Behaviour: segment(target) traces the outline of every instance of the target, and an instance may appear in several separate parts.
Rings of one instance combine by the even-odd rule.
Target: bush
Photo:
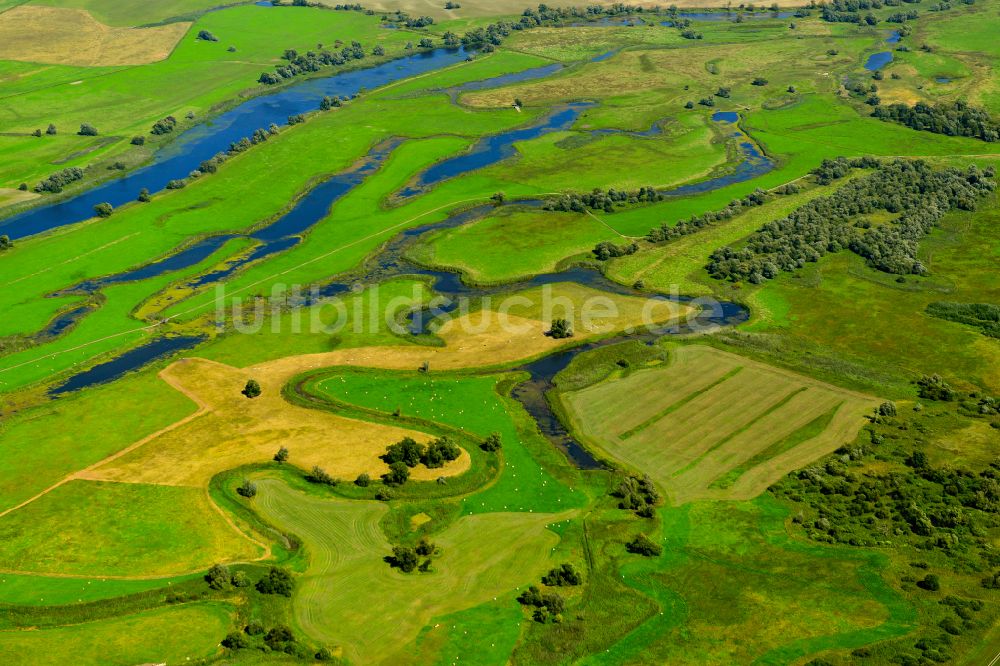
[[[105,218],[110,217],[113,212],[113,206],[109,203],[105,202],[97,204],[93,207],[95,214],[99,217]]]
[[[936,591],[940,590],[940,584],[938,576],[934,574],[927,574],[923,579],[917,582],[917,586],[928,591]]]
[[[49,124],[46,130],[46,134],[49,135],[56,135],[57,133],[57,129],[55,125],[53,124]]]
[[[644,534],[639,534],[625,546],[629,552],[649,557],[659,556],[663,550],[662,546],[652,541]]]
[[[405,484],[409,477],[409,470],[407,465],[402,462],[395,462],[389,465],[389,472],[382,475],[382,479],[385,484],[391,486],[399,486]]]
[[[145,141],[145,137],[140,135],[132,137],[130,141],[131,145],[140,146],[144,145]]]
[[[206,41],[218,42],[219,40],[216,36],[209,31],[204,29],[199,31],[197,35],[196,39]]]
[[[244,634],[240,632],[231,632],[221,641],[221,645],[226,648],[233,650],[245,648],[249,646],[249,642]]]
[[[241,588],[251,587],[251,582],[247,574],[243,571],[239,571],[234,573],[231,579],[231,583],[234,587]]]
[[[265,594],[278,595],[291,597],[294,586],[294,582],[290,573],[286,570],[276,567],[271,567],[267,575],[259,580],[255,586],[258,592]]]
[[[549,573],[542,578],[542,583],[548,586],[576,586],[582,584],[582,577],[572,564],[564,563],[560,567],[552,569]]]
[[[88,123],[82,123],[79,128],[78,135],[85,136],[98,136],[98,130],[92,125]]]
[[[422,458],[424,465],[429,468],[440,468],[447,462],[456,460],[461,454],[461,449],[449,437],[445,436],[431,442],[426,449]]]
[[[556,339],[564,339],[573,337],[573,332],[571,324],[565,319],[557,318],[552,321],[550,330],[546,332],[546,336]]]
[[[265,632],[265,628],[260,622],[256,621],[251,621],[244,629],[245,633],[252,636],[257,636],[262,634]]]
[[[502,446],[501,438],[499,433],[494,432],[485,439],[481,446],[484,451],[493,452],[501,450]]]
[[[211,589],[218,590],[224,590],[228,588],[230,584],[231,576],[230,570],[225,565],[217,564],[211,567],[205,575],[205,579]]]
[[[177,120],[172,116],[168,116],[155,122],[151,130],[151,134],[158,135],[167,134],[173,132],[177,124]]]
[[[252,399],[261,395],[262,391],[260,384],[254,379],[249,379],[241,392],[246,398]]]
[[[242,484],[237,489],[237,493],[243,497],[250,499],[256,496],[257,492],[257,485],[248,480],[244,480]]]
[[[318,466],[314,466],[311,472],[305,477],[309,482],[319,484],[333,486],[337,485],[337,480],[335,479],[323,469]]]
[[[282,625],[277,625],[268,631],[264,638],[264,643],[274,651],[279,651],[288,652],[290,647],[294,647],[295,639],[294,634],[289,627]]]
[[[279,463],[285,463],[289,458],[289,451],[285,446],[281,446],[274,456],[273,460]]]
[[[146,188],[142,188],[137,198],[137,201],[142,202],[148,202],[152,199],[149,190]]]
[[[365,473],[359,474],[354,483],[359,487],[368,487],[371,482],[371,478],[369,474]]]

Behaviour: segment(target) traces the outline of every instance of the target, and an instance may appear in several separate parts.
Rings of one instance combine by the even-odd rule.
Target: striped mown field
[[[675,349],[670,363],[566,394],[564,400],[579,435],[613,457],[651,476],[677,504],[699,499],[750,499],[789,472],[806,464],[853,440],[864,421],[862,417],[878,403],[875,399],[709,347],[696,345]]]

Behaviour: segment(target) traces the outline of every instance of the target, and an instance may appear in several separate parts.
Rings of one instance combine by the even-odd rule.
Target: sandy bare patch
[[[81,475],[85,478],[129,482],[190,486],[205,486],[216,473],[250,463],[268,461],[282,445],[290,449],[290,462],[307,470],[318,465],[337,478],[352,480],[363,472],[376,477],[389,469],[379,458],[387,446],[409,435],[422,443],[432,439],[429,435],[405,429],[340,417],[327,412],[292,406],[281,397],[282,384],[265,375],[255,376],[262,385],[263,394],[254,400],[244,397],[240,392],[251,374],[237,368],[201,359],[186,359],[173,364],[161,373],[161,377],[175,388],[192,398],[203,409],[197,417],[146,441],[140,446]],[[410,476],[419,481],[460,474],[469,468],[471,461],[466,451],[460,458],[440,469],[414,468]]]
[[[0,14],[0,59],[42,63],[84,66],[107,66],[145,64],[165,59],[192,24],[183,22],[148,28],[127,28],[111,27],[97,21],[85,10],[77,9],[21,5]]]

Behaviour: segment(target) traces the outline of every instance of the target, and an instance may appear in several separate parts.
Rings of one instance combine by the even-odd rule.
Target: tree
[[[226,648],[233,650],[246,648],[250,645],[246,635],[241,632],[231,632],[221,641],[221,645]]]
[[[220,40],[216,36],[207,30],[202,29],[198,33],[196,38],[197,40],[217,42]]]
[[[369,474],[365,473],[359,474],[354,483],[359,487],[368,487],[371,482],[371,478]]]
[[[891,401],[885,401],[879,406],[878,410],[879,416],[893,417],[897,416],[897,409],[895,403]]]
[[[787,89],[788,94],[789,93],[796,93],[797,91],[796,87],[793,85],[789,85]]]
[[[934,574],[927,574],[923,579],[917,582],[917,586],[928,591],[936,591],[940,590],[940,584],[938,576]]]
[[[113,212],[112,204],[105,202],[94,205],[93,209],[95,213],[98,217],[106,218],[110,216]]]
[[[264,638],[264,643],[272,650],[278,652],[292,652],[295,647],[295,638],[293,632],[289,627],[282,625],[277,625],[268,631]]]
[[[252,399],[261,395],[262,391],[260,384],[254,379],[249,379],[241,393],[246,397]]]
[[[237,489],[237,493],[243,497],[250,499],[256,496],[257,492],[257,485],[249,480],[244,480],[242,484]]]
[[[151,198],[149,190],[146,188],[142,188],[137,198],[137,201],[142,202],[150,202]]]
[[[0,250],[6,250],[12,248],[13,244],[8,235],[0,235]]]
[[[768,79],[761,77],[755,77],[751,82],[752,85],[757,86],[766,86],[768,83]]]
[[[685,103],[684,108],[689,110],[694,108],[695,105],[694,102],[689,100]]]
[[[42,135],[42,131],[41,129],[37,129],[32,132],[33,136],[37,137],[41,137]]]
[[[78,135],[85,136],[97,136],[98,132],[97,128],[92,125],[88,123],[82,123],[78,132]]]
[[[223,590],[228,588],[230,584],[231,576],[230,570],[225,565],[217,564],[211,567],[205,575],[205,579],[211,589],[218,590]]]
[[[18,187],[18,190],[23,191],[27,191],[28,189],[28,185],[26,182],[22,182]]]
[[[571,324],[566,319],[559,318],[552,320],[551,328],[546,334],[546,335],[555,339],[564,339],[572,337],[574,335]]]
[[[140,146],[144,145],[145,141],[145,137],[140,135],[132,137],[130,141],[131,145]]]
[[[289,458],[289,450],[285,446],[281,446],[273,457],[273,460],[279,463],[285,463]]]
[[[53,124],[49,124],[46,130],[46,134],[49,135],[56,135],[57,133],[57,129],[55,125]]]
[[[419,48],[433,48],[433,41],[429,38],[422,38],[418,43]]]
[[[493,194],[490,198],[493,203],[498,206],[503,205],[506,199],[505,193],[501,191],[502,192],[497,192]]]
[[[406,573],[411,573],[417,568],[418,562],[418,557],[415,549],[407,546],[394,546],[392,555],[386,558],[391,567],[397,568]]]
[[[250,587],[251,582],[247,574],[243,571],[236,571],[231,578],[231,583],[234,587],[241,588]]]
[[[385,56],[385,51],[384,47],[380,45],[376,45],[372,50],[372,56]]]
[[[663,551],[662,546],[652,541],[644,534],[640,533],[627,544],[626,548],[629,552],[642,555],[648,557],[652,557],[659,556]]]
[[[484,451],[493,452],[499,451],[502,447],[500,433],[494,432],[485,439],[481,446]]]
[[[515,98],[513,102],[513,106],[518,109],[523,108],[524,104],[520,98]]]
[[[269,594],[290,597],[294,587],[294,581],[291,575],[287,570],[277,567],[271,567],[267,575],[259,580],[256,585],[256,589],[263,594]]]
[[[333,486],[337,485],[338,481],[334,478],[322,468],[318,466],[314,466],[311,472],[306,477],[309,482],[319,484]]]
[[[396,462],[389,465],[389,472],[381,476],[386,485],[397,486],[405,484],[409,477],[409,471],[407,465],[403,462]]]
[[[456,460],[461,454],[461,449],[447,436],[443,436],[430,443],[426,448],[421,458],[421,462],[428,468],[438,468],[443,467],[444,463]]]

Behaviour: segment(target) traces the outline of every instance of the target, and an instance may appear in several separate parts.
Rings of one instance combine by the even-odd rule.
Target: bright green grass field
[[[435,375],[346,370],[318,384],[319,390],[333,399],[388,413],[400,408],[403,414],[464,429],[481,438],[499,431],[503,444],[504,467],[499,478],[492,486],[463,499],[464,514],[509,511],[557,512],[581,506],[586,500],[582,492],[566,486],[551,474],[536,458],[542,456],[541,460],[561,455],[534,430],[534,424],[524,424],[527,418],[519,404],[496,393],[499,376]]]
[[[219,561],[245,560],[259,556],[259,549],[227,523],[211,506],[203,489],[136,484],[72,481],[0,519],[0,569],[28,572],[69,574],[74,575],[162,576],[204,569]]]
[[[43,630],[19,630],[0,632],[0,661],[11,666],[58,666],[69,664],[112,666],[132,666],[143,663],[176,664],[212,657],[220,651],[219,642],[230,626],[233,607],[222,603],[200,603],[173,608],[160,609],[115,619]]]
[[[601,241],[621,241],[621,237],[591,215],[533,210],[520,211],[500,208],[492,215],[474,223],[436,233],[414,248],[409,256],[421,263],[458,269],[469,279],[478,283],[492,283],[510,281],[534,274],[554,271],[561,260],[572,255],[587,252]]]
[[[195,412],[195,404],[160,380],[151,370],[109,384],[74,393],[24,411],[5,421],[0,436],[0,452],[6,461],[0,468],[0,509],[7,509],[34,496],[69,475],[90,466],[136,441]],[[115,428],[108,428],[109,414],[113,414]],[[157,409],[147,409],[154,403]]]
[[[159,22],[170,18],[186,16],[220,6],[216,0],[158,0],[154,3],[143,0],[32,0],[31,4],[82,9],[87,10],[99,20],[107,24],[117,26],[136,26]]]
[[[166,587],[202,577],[201,573],[192,575],[168,579],[157,578],[128,580],[93,577],[89,578],[80,578],[10,574],[0,574],[0,603],[28,606],[45,606],[82,603],[114,598]]]
[[[406,41],[412,38],[401,31],[380,29],[378,18],[351,11],[331,11],[296,7],[270,8],[247,6],[209,13],[200,18],[165,61],[134,67],[76,67],[0,61],[0,127],[23,136],[0,136],[0,186],[15,187],[22,182],[33,184],[52,171],[69,166],[85,166],[98,157],[129,150],[146,156],[150,145],[163,142],[148,133],[153,122],[167,115],[175,115],[186,126],[185,114],[193,112],[197,120],[221,103],[237,97],[241,91],[256,87],[260,72],[273,70],[286,47],[304,51],[315,48],[317,43],[333,44],[336,39],[360,41],[368,49],[381,43],[389,54],[401,55]],[[82,122],[95,124],[102,136],[82,137],[74,134]],[[35,128],[45,128],[50,122],[56,125],[60,134],[38,138],[29,135]],[[138,134],[147,136],[147,150],[137,152],[129,146],[129,137]],[[200,29],[212,31],[221,41],[211,42],[195,39]],[[147,3],[130,2],[137,7]],[[105,146],[108,137],[116,139]],[[236,52],[226,50],[235,45]]]
[[[886,563],[880,554],[794,542],[787,537],[783,524],[787,511],[767,494],[750,503],[702,502],[662,510],[664,554],[657,558],[634,558],[622,568],[623,581],[655,600],[662,610],[607,651],[584,658],[584,664],[660,663],[683,664],[726,663],[784,664],[825,649],[849,649],[880,639],[895,637],[911,629],[916,614],[878,575]]]

